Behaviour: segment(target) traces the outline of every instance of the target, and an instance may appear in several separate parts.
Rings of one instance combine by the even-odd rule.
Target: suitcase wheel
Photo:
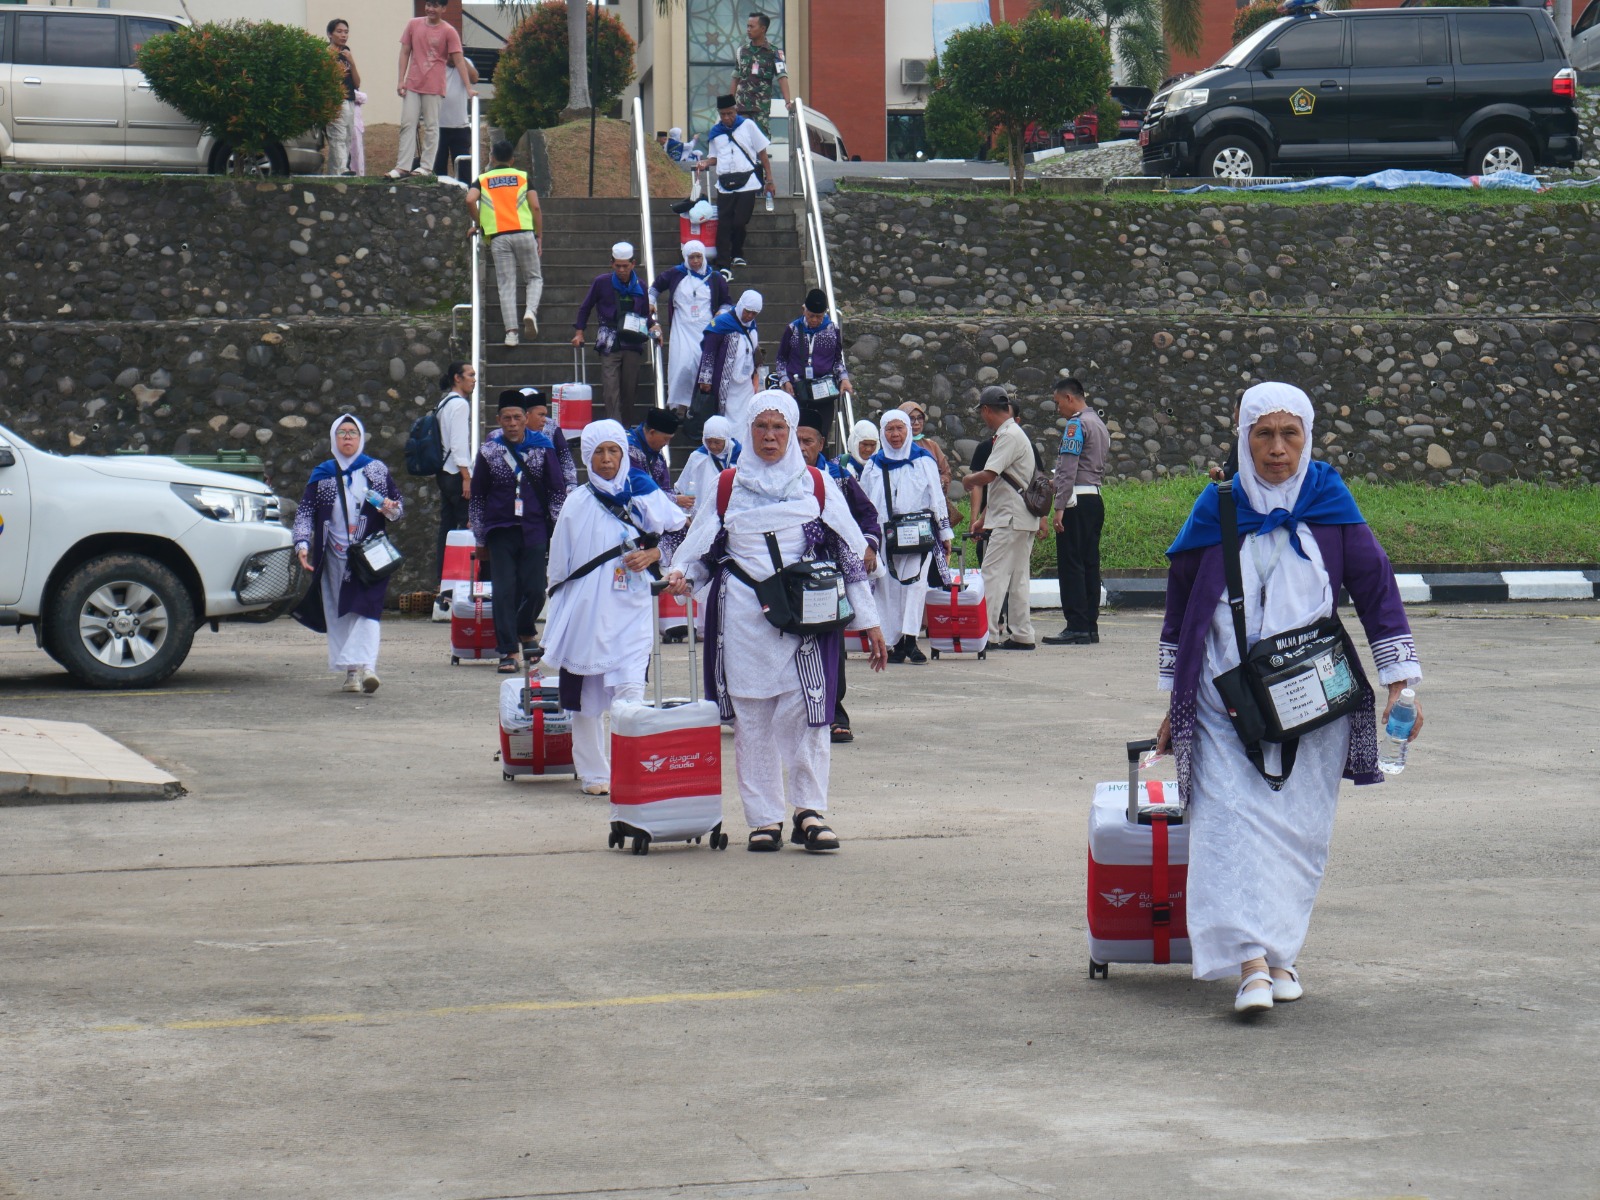
[[[984,650],[980,650],[976,656],[978,660],[986,660],[987,656],[987,652],[985,648]]]
[[[625,841],[625,837],[618,826],[618,823],[613,822],[608,838],[608,848],[621,848]]]
[[[713,835],[713,840],[711,844],[713,850],[725,850],[729,844],[729,835],[725,833],[718,833]]]
[[[513,781],[513,776],[510,772],[503,771],[502,774],[503,781]]]
[[[637,856],[648,855],[651,840],[648,834],[641,831],[634,834],[632,845],[632,853]]]
[[[1091,958],[1089,965],[1089,978],[1092,980],[1097,978],[1102,979],[1108,979],[1109,971],[1109,964],[1097,962]]]
[[[935,647],[936,648],[931,648],[931,658],[937,661],[940,657],[940,653],[939,649]]]
[[[452,655],[450,661],[452,666],[459,665],[460,660],[458,656]]]

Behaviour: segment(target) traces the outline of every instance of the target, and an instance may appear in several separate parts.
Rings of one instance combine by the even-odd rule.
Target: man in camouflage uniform
[[[736,97],[738,114],[754,121],[765,137],[770,137],[770,105],[774,84],[780,89],[786,106],[792,111],[793,103],[789,90],[786,64],[783,51],[770,43],[767,36],[771,18],[764,14],[752,13],[747,20],[748,43],[736,54],[736,66],[730,90]]]

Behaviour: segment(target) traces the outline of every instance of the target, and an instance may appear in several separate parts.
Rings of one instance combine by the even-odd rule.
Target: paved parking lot
[[[1229,1012],[1230,986],[1194,984],[1182,968],[1112,968],[1110,981],[1088,981],[1082,925],[1086,804],[1095,780],[1118,775],[1122,741],[1155,728],[1154,616],[1110,617],[1100,646],[895,668],[884,678],[851,671],[858,743],[835,750],[833,780],[837,857],[746,855],[729,773],[730,852],[669,845],[642,859],[605,850],[606,810],[565,781],[502,782],[495,762],[493,669],[447,666],[442,626],[387,622],[378,695],[338,694],[319,640],[287,622],[201,634],[187,667],[158,693],[77,692],[24,637],[0,641],[0,714],[91,722],[183,779],[190,794],[172,802],[9,807],[0,873],[0,1197],[441,1197],[1003,1197],[1596,1197],[1600,1152],[1591,1117],[1600,1060],[1595,786],[1600,615],[1592,605],[1416,611],[1429,730],[1405,776],[1380,788],[1347,789],[1328,879],[1303,961],[1308,999],[1246,1027]]]

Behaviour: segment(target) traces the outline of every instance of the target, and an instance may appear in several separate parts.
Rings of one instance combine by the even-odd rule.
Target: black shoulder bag
[[[756,580],[730,559],[729,570],[755,592],[757,601],[768,623],[783,632],[804,636],[823,634],[844,628],[855,617],[853,607],[847,596],[844,575],[834,562],[820,560],[804,560],[787,566],[783,564],[776,537],[769,531],[765,537],[774,572],[767,579]]]
[[[718,185],[724,193],[737,192],[744,188],[753,174],[761,184],[765,183],[764,175],[760,166],[743,146],[734,136],[734,131],[725,134],[728,141],[734,145],[750,165],[753,170],[744,172],[724,172],[718,174]]]
[[[384,530],[372,533],[358,542],[354,541],[350,543],[347,559],[352,574],[359,583],[369,586],[384,582],[398,570],[403,561],[403,555]],[[336,472],[335,481],[344,515],[347,529],[355,524],[351,518],[343,478]]]
[[[1218,484],[1224,566],[1240,665],[1216,677],[1214,682],[1252,764],[1274,792],[1281,790],[1291,776],[1301,736],[1359,710],[1369,689],[1360,674],[1356,650],[1336,613],[1308,626],[1260,638],[1254,647],[1248,647],[1236,507],[1231,482]],[[1277,777],[1266,771],[1262,743],[1280,744],[1283,774]]]
[[[888,554],[912,554],[923,555],[932,550],[935,542],[935,515],[930,509],[896,515],[892,494],[893,471],[885,467],[882,471],[888,516],[884,526],[885,550]],[[916,581],[922,573],[920,563],[909,578],[901,578],[890,563],[889,569],[899,584],[908,585]]]

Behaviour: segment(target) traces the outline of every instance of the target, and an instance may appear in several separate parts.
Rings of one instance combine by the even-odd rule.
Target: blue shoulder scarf
[[[756,327],[755,321],[746,326],[738,318],[735,306],[731,306],[716,316],[707,328],[707,332],[721,334],[748,333],[754,331]]]
[[[736,439],[729,439],[731,443],[731,449],[724,458],[719,458],[711,453],[703,443],[693,449],[690,454],[703,454],[710,458],[719,471],[727,469],[737,464],[742,450],[742,444]]]
[[[341,472],[335,459],[328,459],[313,469],[309,482],[314,484],[324,479],[332,478],[341,474],[348,480],[356,471],[361,470],[376,460],[367,454],[363,453],[356,456],[349,467]]]
[[[1289,530],[1291,543],[1302,558],[1308,558],[1299,541],[1298,527],[1302,522],[1317,525],[1346,525],[1366,523],[1345,483],[1334,468],[1322,461],[1312,461],[1292,512],[1281,508],[1264,515],[1252,510],[1236,474],[1232,483],[1237,510],[1237,524],[1240,534],[1267,533],[1284,526]],[[1219,494],[1216,484],[1210,484],[1200,495],[1179,534],[1165,554],[1170,557],[1184,551],[1221,544]]]
[[[922,459],[932,459],[932,454],[924,448],[913,444],[908,457],[904,459],[891,460],[886,458],[883,450],[879,450],[872,456],[870,461],[877,463],[881,470],[892,471],[908,465]]]
[[[643,423],[628,429],[628,440],[631,447],[640,451],[647,461],[653,463],[662,461],[662,452],[651,448],[645,438]]]
[[[592,482],[587,485],[591,493],[606,509],[625,518],[630,500],[661,490],[647,472],[634,468],[630,468],[624,488],[614,495],[608,494],[595,487]]]
[[[507,443],[503,432],[497,432],[491,435],[489,440],[504,445],[508,445],[513,451],[521,453],[537,448],[554,449],[554,443],[545,432],[526,428],[521,442],[515,445]]]

